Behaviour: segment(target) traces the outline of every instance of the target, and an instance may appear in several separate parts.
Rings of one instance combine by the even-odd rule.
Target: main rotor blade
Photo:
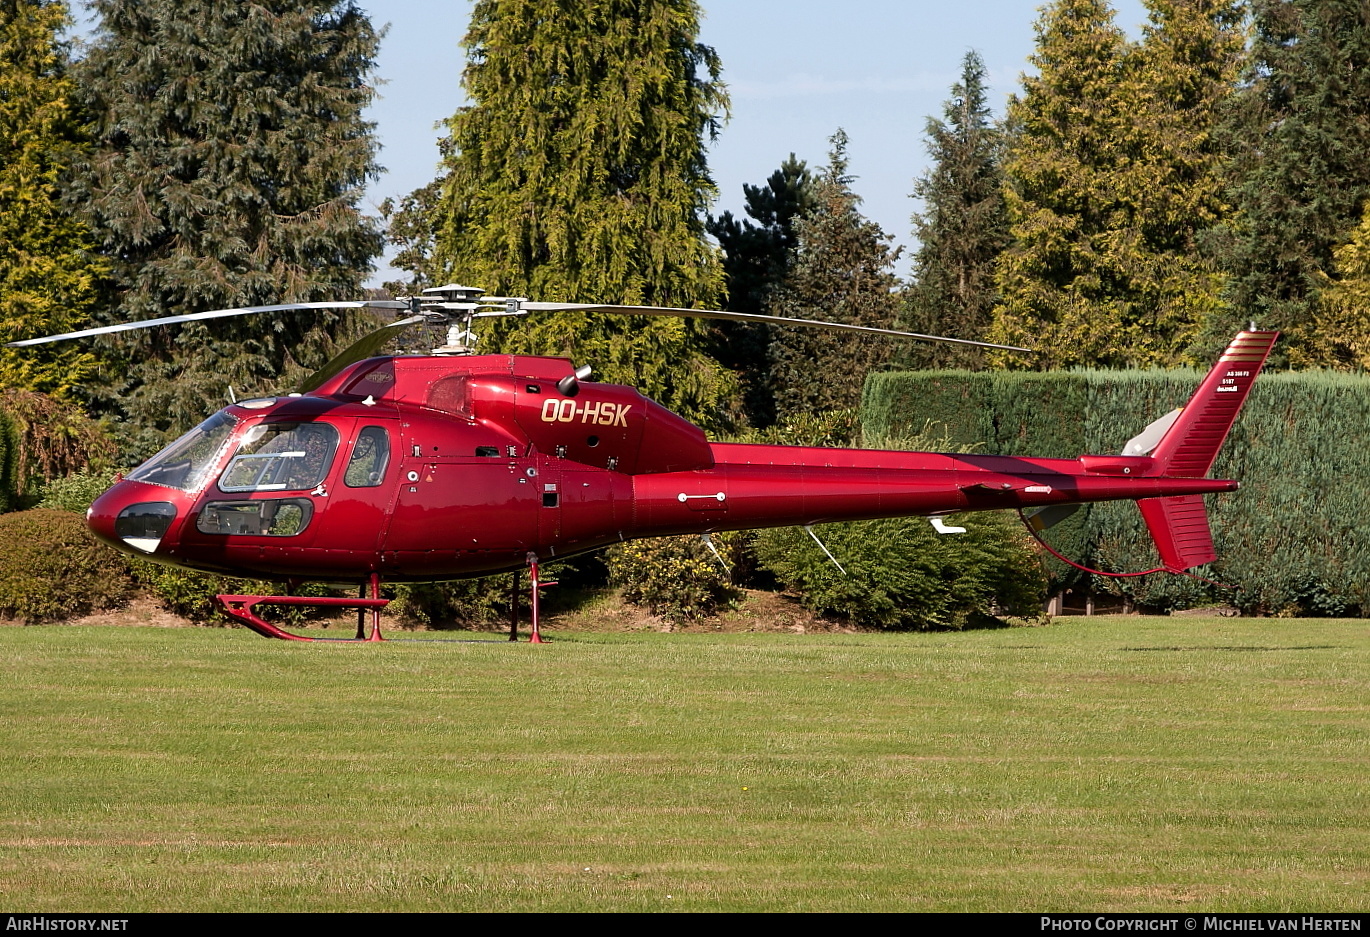
[[[147,320],[141,320],[72,332],[6,343],[6,347],[23,347],[58,341],[186,322],[268,312],[313,309],[340,309],[357,308],[408,309],[409,303],[387,300],[368,300],[364,301],[327,301],[230,308]]]
[[[538,312],[572,311],[603,312],[638,315],[677,316],[823,328],[833,330],[857,332],[965,345],[1002,350],[1033,353],[1031,349],[978,341],[921,334],[889,329],[832,322],[726,311],[662,307],[534,302],[520,303],[520,309]]]
[[[413,325],[428,321],[429,317],[421,314],[400,320],[372,331],[331,359],[296,388],[301,393],[307,393],[316,389],[345,368],[355,363],[377,355],[396,333]]]

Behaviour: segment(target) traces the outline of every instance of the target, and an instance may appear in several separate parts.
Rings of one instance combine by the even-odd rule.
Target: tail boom
[[[1215,559],[1203,499],[1204,494],[1235,491],[1239,482],[1206,477],[1279,333],[1250,331],[1237,336],[1169,427],[1159,421],[1122,455],[1087,455],[1074,459],[775,446],[728,443],[711,443],[712,467],[703,470],[633,475],[631,537],[918,515],[934,516],[961,511],[1016,509],[1117,500],[1136,500],[1166,568],[1176,573]]]

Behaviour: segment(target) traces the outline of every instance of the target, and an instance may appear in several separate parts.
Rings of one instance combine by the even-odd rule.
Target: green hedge
[[[1248,612],[1268,614],[1365,614],[1370,607],[1370,515],[1361,504],[1370,482],[1363,446],[1370,438],[1370,378],[1322,372],[1263,374],[1214,469],[1215,476],[1242,480],[1242,491],[1208,499],[1219,560],[1199,573],[1237,588],[1219,591],[1186,578],[1160,575],[1127,580],[1088,576],[1051,560],[1053,588],[1084,587],[1127,596],[1156,609],[1188,607],[1217,600],[1231,602]],[[1185,402],[1203,374],[1193,370],[1124,372],[1016,373],[923,372],[874,374],[867,382],[861,415],[867,438],[897,436],[921,428],[929,418],[945,424],[953,447],[973,445],[978,452],[1070,458],[1083,453],[1115,453],[1150,421]],[[1120,571],[1156,566],[1155,552],[1135,506],[1125,503],[1091,505],[1048,533],[1049,541],[1068,556],[1101,569]]]

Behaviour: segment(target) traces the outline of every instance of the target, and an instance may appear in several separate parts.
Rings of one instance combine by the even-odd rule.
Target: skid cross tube
[[[216,599],[227,615],[264,637],[298,641],[323,641],[349,643],[368,643],[382,641],[379,620],[380,611],[390,600],[379,597],[379,581],[374,577],[371,586],[372,598],[350,598],[261,595],[216,595]],[[255,613],[254,608],[258,604],[368,609],[372,611],[372,629],[369,637],[349,638],[318,638],[290,633],[265,620]]]

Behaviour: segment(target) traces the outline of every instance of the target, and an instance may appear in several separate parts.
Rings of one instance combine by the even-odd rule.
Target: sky
[[[975,48],[986,62],[996,117],[1029,66],[1039,5],[1031,0],[826,0],[702,0],[701,41],[718,51],[731,99],[731,117],[709,149],[709,162],[720,195],[713,213],[743,214],[743,183],[761,184],[792,151],[816,169],[825,163],[831,135],[840,127],[849,135],[850,169],[864,212],[906,249],[897,271],[907,276],[913,240],[910,217],[917,206],[910,197],[914,181],[928,166],[924,129],[928,116],[940,116],[967,49]],[[386,197],[400,197],[434,179],[438,164],[438,125],[463,103],[459,82],[464,59],[459,43],[466,31],[472,4],[467,0],[357,0],[378,27],[387,27],[378,59],[379,96],[367,114],[376,123],[385,173],[368,190],[366,202],[373,213]],[[1136,38],[1146,17],[1140,0],[1114,0],[1119,25]],[[382,264],[369,282],[374,286],[397,275]]]

